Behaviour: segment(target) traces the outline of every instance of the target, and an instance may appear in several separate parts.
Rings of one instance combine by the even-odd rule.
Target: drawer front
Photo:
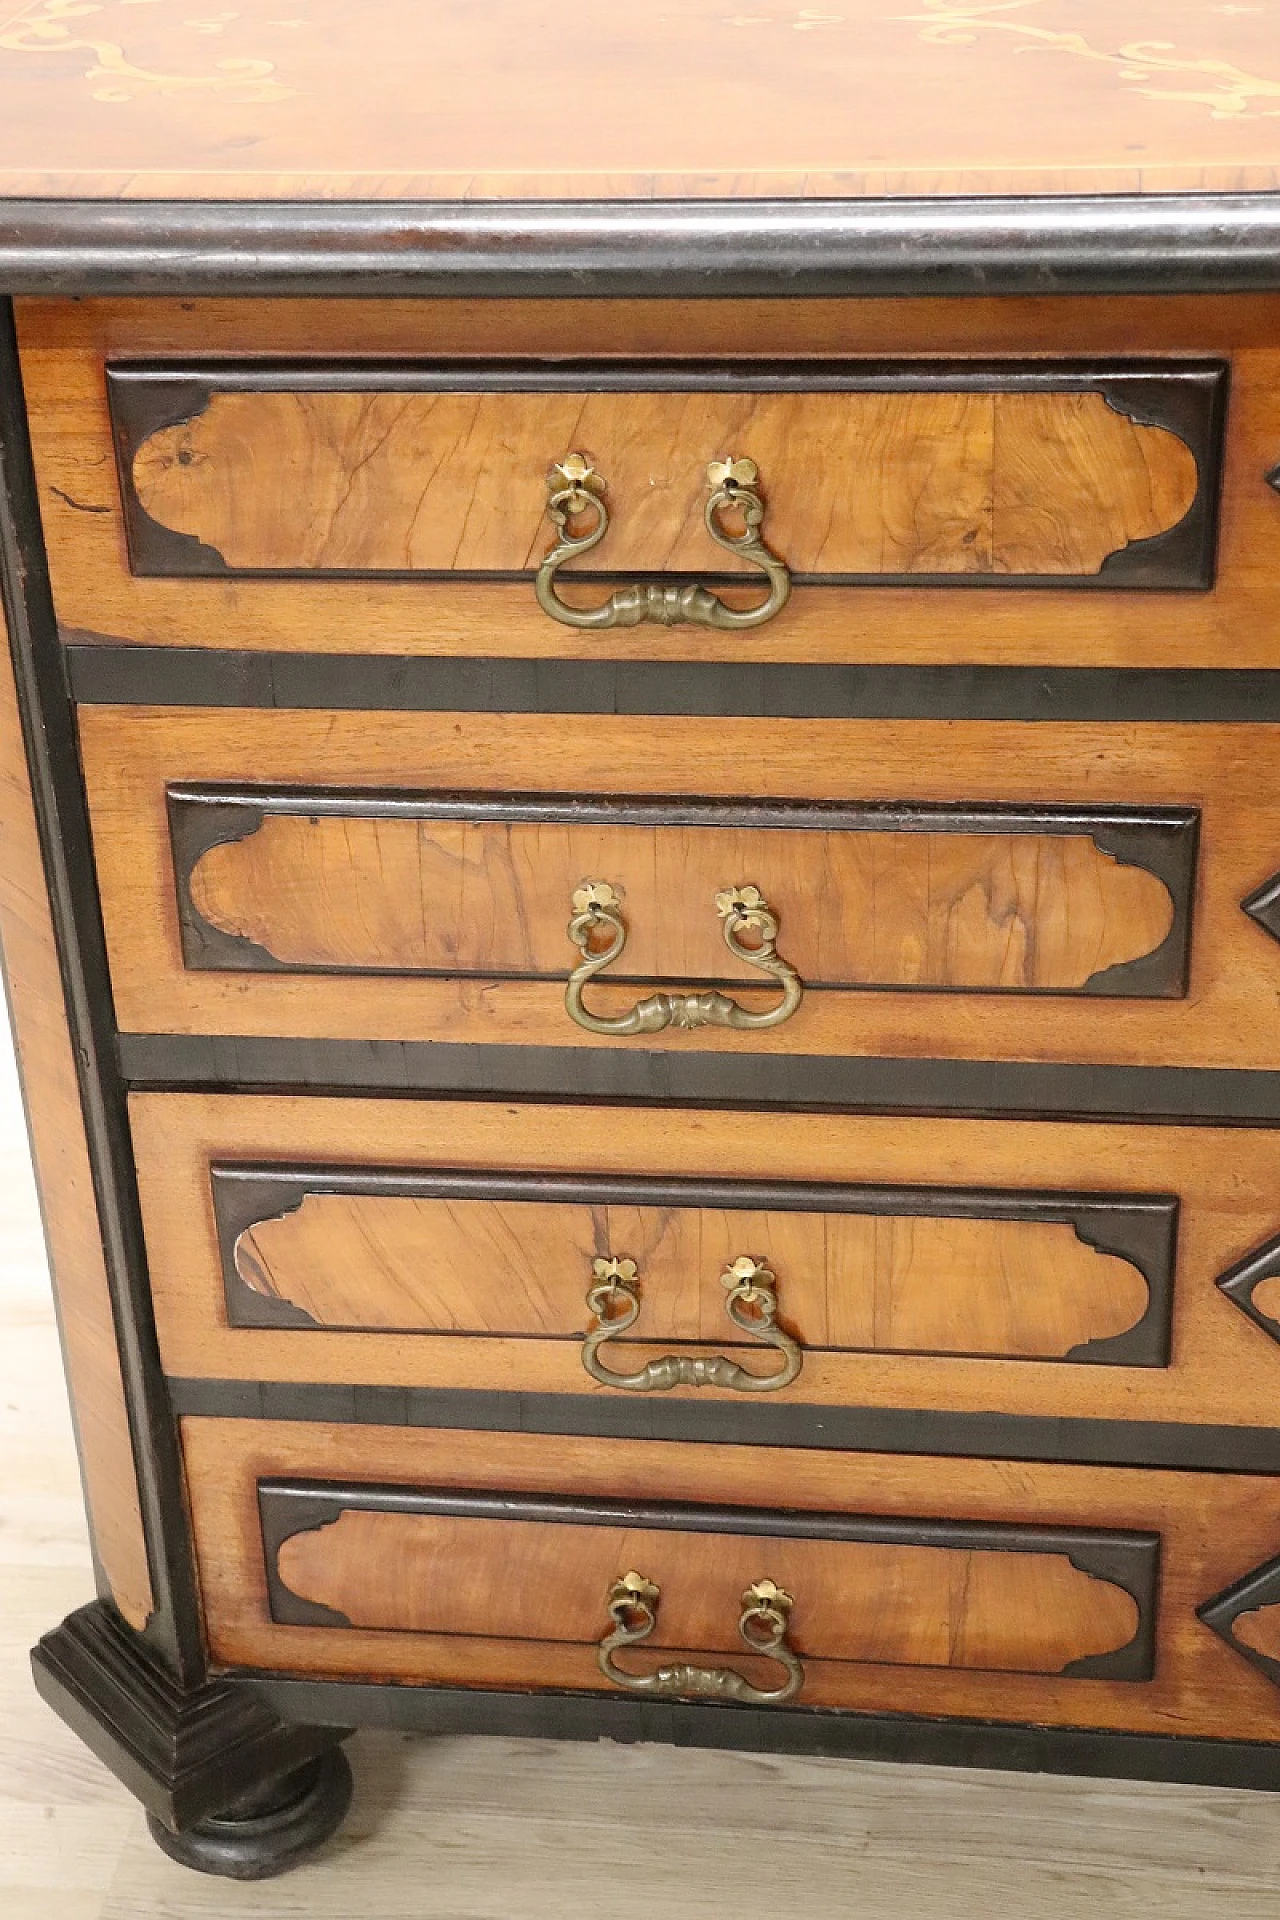
[[[1018,1672],[1144,1681],[1152,1678],[1157,1534],[880,1519],[833,1514],[491,1495],[276,1480],[258,1482],[272,1619],[280,1624],[446,1634],[590,1648],[604,1637],[601,1603],[633,1568],[657,1593],[636,1602],[655,1619],[644,1640],[653,1650],[702,1649],[718,1654],[742,1652],[737,1626],[744,1592],[767,1581],[801,1604],[785,1638],[796,1655],[816,1661]]]
[[[1271,728],[828,722],[706,722],[601,718],[579,742],[569,721],[406,714],[227,712],[95,708],[81,712],[81,733],[117,1007],[125,1030],[693,1048],[722,1045],[828,1055],[938,1052],[970,1057],[1270,1066],[1280,1061],[1280,1035],[1257,1017],[1280,981],[1270,890],[1280,864],[1279,734]],[[698,788],[739,793],[748,780],[764,790],[756,800],[697,800]]]
[[[585,1395],[620,1402],[636,1395],[1079,1418],[1267,1426],[1280,1373],[1276,1292],[1280,1136],[1272,1131],[737,1113],[225,1095],[137,1094],[130,1108],[162,1363],[175,1378]]]
[[[1208,300],[633,302],[23,302],[23,368],[58,617],[77,640],[318,653],[629,660],[1222,667],[1275,665],[1280,578],[1273,560],[1280,504],[1266,480],[1280,459],[1280,359],[1273,297]],[[760,565],[718,543],[707,526],[708,464],[731,455],[756,464],[764,544],[788,570],[794,589],[764,625],[655,625],[651,616],[693,618],[679,596],[699,581],[738,615],[773,598]],[[625,625],[585,631],[548,615],[532,578],[560,536],[547,515],[549,469],[573,451],[590,457],[609,525],[598,547],[565,556],[556,591],[578,613],[606,605],[619,582],[635,586]],[[1225,367],[1230,367],[1231,415],[1219,448]],[[565,530],[580,537],[597,516],[593,507]]]
[[[767,903],[796,899],[781,940],[806,989],[898,987],[1179,997],[1185,992],[1197,821],[1195,811],[773,806],[743,802],[618,801],[572,796],[407,795],[169,786],[166,794],[187,969],[563,979],[567,958],[594,958],[623,931],[608,980],[759,983],[760,972],[744,954],[725,949],[726,898],[750,888]]]
[[[548,475],[576,451],[592,469],[579,491],[605,506],[607,538],[565,562],[566,572],[692,578],[758,574],[744,557],[712,540],[705,518],[710,464],[749,460],[766,510],[761,534],[798,586],[920,580],[1027,583],[1046,579],[1111,586],[1207,587],[1212,581],[1225,367],[1209,362],[1020,365],[923,361],[875,366],[749,362],[707,368],[593,364],[550,369],[477,364],[111,365],[108,384],[132,566],[139,573],[184,577],[228,573],[529,579],[559,537],[548,519]],[[584,499],[570,529],[599,515]],[[723,523],[741,532],[741,516],[726,510]]]
[[[1266,1593],[1249,1619],[1235,1590],[1266,1575],[1280,1537],[1280,1485],[1258,1478],[925,1459],[450,1432],[183,1421],[199,1565],[212,1649],[219,1663],[462,1686],[559,1687],[947,1714],[1271,1739],[1276,1693],[1265,1673]]]

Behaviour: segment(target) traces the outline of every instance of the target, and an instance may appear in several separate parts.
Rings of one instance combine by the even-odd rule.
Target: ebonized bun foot
[[[334,1748],[297,1771],[248,1795],[218,1816],[207,1817],[181,1833],[174,1833],[153,1814],[148,1814],[148,1826],[155,1842],[170,1858],[196,1871],[244,1881],[273,1877],[289,1870],[336,1832],[348,1810],[353,1790],[350,1766],[341,1748]]]
[[[235,1679],[202,1679],[184,1686],[107,1603],[99,1601],[80,1609],[39,1642],[31,1655],[37,1691],[165,1830],[160,1843],[190,1864],[243,1877],[281,1870],[338,1826],[351,1795],[347,1764],[335,1751],[348,1730],[286,1721]],[[255,1869],[213,1863],[215,1858],[267,1861]],[[195,1834],[188,1854],[178,1853],[174,1835]]]

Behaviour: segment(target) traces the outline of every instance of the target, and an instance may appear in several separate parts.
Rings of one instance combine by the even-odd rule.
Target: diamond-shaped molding
[[[1198,1618],[1239,1655],[1280,1687],[1280,1557],[1249,1572],[1237,1583],[1197,1609]],[[1273,1654],[1261,1644],[1252,1645],[1242,1638],[1238,1630],[1245,1617],[1270,1608],[1278,1609],[1274,1632],[1269,1623],[1253,1628],[1253,1636],[1260,1641],[1268,1641],[1277,1649]]]
[[[1255,1292],[1265,1280],[1280,1279],[1280,1235],[1267,1242],[1219,1277],[1216,1283],[1223,1293],[1264,1332],[1273,1340],[1280,1344],[1280,1288],[1276,1297],[1277,1312],[1272,1315],[1255,1301]]]
[[[1280,873],[1278,873],[1240,903],[1243,911],[1275,938],[1280,941]]]
[[[1280,493],[1280,465],[1277,465],[1267,472],[1264,477],[1267,484]]]

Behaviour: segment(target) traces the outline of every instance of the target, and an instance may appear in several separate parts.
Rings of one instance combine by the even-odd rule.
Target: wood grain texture
[[[1280,1661],[1280,1605],[1269,1605],[1238,1615],[1230,1631],[1236,1640],[1273,1660]]]
[[[752,1350],[726,1317],[721,1276],[739,1256],[762,1260],[778,1277],[781,1323],[806,1348],[937,1351],[1028,1358],[1065,1357],[1072,1348],[1128,1331],[1148,1309],[1149,1288],[1133,1263],[1083,1244],[1070,1223],[629,1207],[308,1194],[298,1210],[247,1228],[234,1243],[235,1270],[252,1291],[297,1305],[323,1327],[573,1338],[596,1323],[584,1304],[596,1256],[635,1260],[644,1307],[634,1339],[692,1341]]]
[[[944,1018],[947,1055],[962,1058],[1074,1059],[1263,1068],[1280,1064],[1280,1031],[1260,1015],[1280,988],[1280,946],[1240,912],[1240,902],[1280,867],[1280,729],[1264,726],[782,721],[593,718],[589,725],[534,716],[475,716],[344,712],[82,708],[81,735],[119,1020],[123,1030],[401,1038],[608,1046],[630,1044],[585,1033],[566,1015],[559,981],[220,974],[183,969],[164,794],[168,783],[245,781],[348,787],[412,785],[427,768],[440,791],[597,792],[604,775],[611,795],[677,793],[932,803],[1190,805],[1202,810],[1200,874],[1188,997],[1179,1001],[1050,997],[1015,1007],[996,995],[953,994],[943,1003],[923,992],[812,993],[787,1023],[764,1034],[717,1029],[657,1035],[659,1045],[795,1053],[937,1055]],[[616,1013],[635,1003],[636,988],[592,982],[593,1006]],[[772,902],[784,930],[803,925],[807,911],[788,886]],[[744,1002],[765,1006],[777,995],[742,987]]]
[[[505,1239],[499,1245],[530,1292],[530,1337],[515,1339],[442,1331],[434,1336],[229,1326],[209,1174],[210,1163],[285,1163],[594,1174],[849,1181],[1051,1191],[1169,1193],[1181,1197],[1171,1366],[1164,1369],[868,1352],[810,1352],[792,1398],[816,1404],[1272,1426],[1280,1350],[1215,1287],[1216,1276],[1274,1234],[1280,1209],[1280,1132],[1254,1129],[745,1113],[484,1102],[157,1093],[132,1095],[130,1109],[162,1357],[167,1372],[183,1377],[610,1394],[587,1377],[575,1342],[539,1334],[533,1320],[558,1312],[551,1282]],[[645,1251],[643,1306],[664,1329],[698,1337],[708,1294],[720,1294],[714,1260],[699,1269],[695,1252],[674,1241]],[[976,1314],[972,1269],[956,1265],[954,1286],[914,1260],[904,1270],[914,1324],[953,1308],[968,1329]],[[790,1216],[784,1237],[745,1250],[724,1234],[724,1246],[776,1258],[782,1320],[808,1327],[803,1228]],[[441,1238],[437,1259],[459,1260],[474,1322],[488,1318],[498,1270],[478,1237],[464,1256],[457,1238]],[[866,1314],[865,1268],[840,1267],[839,1315]],[[1132,1298],[1133,1268],[1092,1255],[1126,1301]],[[412,1284],[419,1299],[426,1284],[415,1227]],[[937,1247],[912,1220],[913,1256]],[[700,1222],[720,1256],[721,1216]],[[329,1212],[335,1262],[353,1242],[341,1236]],[[724,1310],[714,1303],[711,1322],[719,1349]],[[307,1284],[324,1284],[316,1252]],[[702,1398],[735,1398],[715,1388],[701,1388]]]
[[[440,1684],[592,1688],[601,1685],[593,1649],[522,1644],[504,1636],[460,1640],[444,1634],[282,1626],[270,1620],[256,1492],[257,1479],[278,1475],[437,1487],[758,1505],[762,1495],[790,1509],[1157,1531],[1163,1541],[1154,1680],[1147,1683],[812,1661],[806,1669],[807,1704],[1271,1739],[1275,1721],[1275,1688],[1196,1619],[1194,1607],[1270,1553],[1280,1524],[1280,1484],[1246,1476],[1070,1467],[591,1439],[558,1438],[553,1454],[541,1436],[189,1419],[182,1423],[203,1592],[214,1656],[219,1662]]]
[[[613,1581],[635,1567],[661,1589],[657,1626],[646,1646],[742,1656],[737,1627],[742,1593],[757,1580],[770,1578],[797,1600],[787,1640],[800,1656],[826,1661],[1056,1674],[1076,1660],[1117,1651],[1131,1643],[1139,1624],[1139,1604],[1121,1588],[1075,1567],[1066,1555],[663,1531],[636,1526],[601,1527],[347,1510],[332,1523],[287,1537],[276,1555],[280,1576],[292,1593],[345,1615],[353,1628],[595,1646],[609,1628],[604,1602]]]
[[[546,518],[547,473],[572,450],[584,453],[605,483],[612,528],[588,566],[632,572],[754,571],[712,544],[703,523],[707,463],[728,454],[754,459],[767,503],[766,538],[795,574],[1093,575],[1111,553],[1176,526],[1196,498],[1196,457],[1174,433],[1125,418],[1100,393],[862,392],[766,393],[656,392],[219,392],[193,419],[155,431],[135,452],[127,479],[150,518],[217,551],[230,569],[515,572],[534,569],[556,538]]]
[[[1274,565],[1280,502],[1263,478],[1280,457],[1280,298],[1233,298],[727,302],[369,301],[19,302],[24,371],[59,618],[66,627],[145,644],[208,646],[212,637],[247,648],[524,657],[1022,664],[1270,666],[1280,659],[1280,570]],[[1225,355],[1232,360],[1232,394],[1222,506],[1219,585],[1213,594],[1083,593],[1077,588],[800,587],[777,620],[750,635],[645,627],[593,635],[550,622],[527,583],[205,579],[187,583],[130,576],[103,369],[108,359],[250,355],[313,359],[369,356],[552,359],[584,354],[626,358],[824,357]]]
[[[615,972],[644,979],[760,981],[751,966],[726,952],[716,900],[723,888],[753,884],[782,916],[779,948],[810,988],[848,985],[1076,991],[1100,973],[1156,951],[1173,927],[1174,905],[1167,885],[1142,867],[1122,864],[1085,833],[1059,836],[784,829],[583,826],[373,818],[272,814],[249,836],[217,845],[200,857],[190,878],[190,899],[204,921],[295,967],[562,978],[579,957],[565,934],[575,891],[591,878],[612,884],[623,904],[628,944]]]
[[[20,1069],[79,1445],[86,1501],[101,1575],[120,1612],[137,1628],[146,1624],[153,1602],[130,1430],[73,1054],[22,737],[4,619],[0,612],[0,927],[9,1010]]]
[[[1033,0],[1016,11],[960,0],[921,0],[910,10],[878,0],[842,0],[840,7],[727,10],[720,0],[690,0],[677,11],[600,9],[555,34],[536,0],[499,0],[483,13],[441,0],[425,14],[416,0],[383,0],[372,16],[341,0],[302,0],[282,17],[253,10],[193,17],[176,6],[97,0],[68,9],[65,0],[10,0],[0,12],[0,183],[9,194],[237,198],[615,198],[1146,191],[1275,186],[1280,152],[1271,114],[1280,79],[1269,18],[1196,0]]]

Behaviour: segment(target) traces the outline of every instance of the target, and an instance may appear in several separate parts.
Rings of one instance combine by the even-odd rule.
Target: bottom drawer
[[[969,1716],[1257,1739],[1280,1735],[1280,1698],[1268,1673],[1270,1644],[1280,1657],[1280,1590],[1258,1574],[1280,1550],[1280,1482],[1258,1477],[494,1434],[187,1419],[183,1432],[211,1652],[222,1665],[450,1686],[569,1689]]]

